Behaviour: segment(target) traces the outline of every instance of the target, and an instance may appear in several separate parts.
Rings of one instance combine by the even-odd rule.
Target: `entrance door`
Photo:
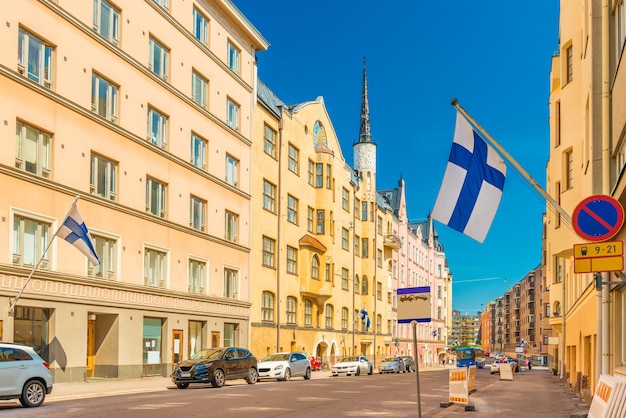
[[[95,337],[95,320],[88,320],[87,335],[87,353],[86,358],[87,362],[86,367],[86,377],[94,377],[94,359]]]
[[[211,334],[211,348],[220,347],[220,333],[216,331],[212,331]]]
[[[183,330],[172,330],[172,363],[175,364],[182,360],[183,335]]]

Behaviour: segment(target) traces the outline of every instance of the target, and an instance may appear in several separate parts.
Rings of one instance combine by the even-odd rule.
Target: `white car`
[[[311,379],[311,365],[305,353],[297,352],[284,352],[278,353],[270,354],[258,362],[257,366],[259,375],[259,379],[274,379],[287,381],[294,377],[300,376],[307,380]]]
[[[367,373],[369,375],[373,375],[373,364],[364,356],[348,356],[350,357],[345,357],[338,362],[333,365],[331,371],[333,377],[336,377],[340,374],[352,375],[356,376]]]
[[[34,350],[32,347],[22,345],[7,343],[0,343],[0,400],[19,399],[20,403],[25,407],[36,407],[42,404],[46,395],[51,393],[53,385],[53,381],[49,369],[49,364],[42,359]]]

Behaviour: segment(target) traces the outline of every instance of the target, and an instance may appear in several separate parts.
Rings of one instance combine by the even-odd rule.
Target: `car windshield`
[[[393,357],[388,357],[390,358],[386,358],[381,361],[383,362],[394,362],[398,361],[398,359]]]
[[[359,358],[357,357],[346,357],[342,359],[341,362],[354,362],[359,361]]]
[[[272,354],[268,355],[260,361],[266,362],[269,361],[286,361],[290,358],[288,353],[275,353],[277,354]]]
[[[221,349],[207,349],[199,351],[192,356],[189,358],[192,360],[196,360],[213,359],[213,360],[221,358],[223,354],[223,350]]]

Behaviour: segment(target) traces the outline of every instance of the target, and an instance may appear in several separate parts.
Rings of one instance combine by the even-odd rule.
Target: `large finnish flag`
[[[466,235],[481,243],[483,242],[494,218],[502,195],[506,173],[505,163],[496,151],[484,141],[472,127],[465,117],[457,112],[456,123],[452,147],[442,184],[432,214],[433,218]]]
[[[100,261],[95,249],[92,239],[86,225],[85,224],[76,204],[74,202],[73,206],[57,232],[57,236],[61,237],[73,245],[87,257],[92,264],[99,265]]]
[[[370,319],[365,307],[363,307],[359,313],[359,319],[363,322],[365,323],[366,328],[370,328],[371,322],[370,324]]]

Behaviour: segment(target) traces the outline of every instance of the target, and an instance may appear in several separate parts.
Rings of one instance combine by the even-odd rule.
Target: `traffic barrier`
[[[596,387],[588,415],[588,418],[605,418],[622,417],[626,416],[626,378],[621,376],[601,375]]]
[[[501,363],[499,367],[500,376],[500,380],[508,380],[512,381],[513,379],[513,368],[510,363]]]
[[[449,402],[457,403],[468,404],[469,399],[468,384],[468,368],[464,367],[459,367],[461,368],[450,369],[449,374]]]

